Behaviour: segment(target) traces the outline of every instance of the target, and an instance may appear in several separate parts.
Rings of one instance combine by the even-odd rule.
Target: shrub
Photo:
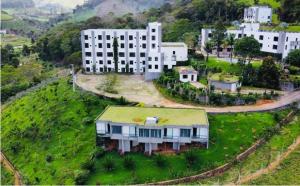
[[[99,147],[97,147],[94,151],[94,155],[93,156],[98,159],[104,156],[105,154],[105,150],[103,148]]]
[[[157,166],[161,168],[165,167],[167,165],[167,161],[166,161],[165,157],[159,154],[158,154],[154,156],[154,159]]]
[[[89,124],[93,123],[93,118],[89,117],[86,117],[82,119],[82,123],[85,125],[89,125]]]
[[[78,185],[84,185],[87,180],[88,180],[89,174],[90,172],[88,170],[84,170],[82,171],[76,171],[75,174],[75,184]]]
[[[103,166],[106,171],[113,171],[115,168],[115,162],[114,162],[112,157],[110,156],[108,156],[104,159]]]
[[[87,170],[92,171],[90,172],[94,171],[95,167],[95,161],[92,157],[92,159],[90,159],[85,162],[81,165],[81,168]]]
[[[192,149],[188,151],[184,154],[185,156],[186,161],[188,165],[188,167],[190,167],[195,164],[198,160],[198,158],[197,154],[195,150]]]
[[[51,155],[47,155],[46,158],[47,163],[48,162],[52,162],[53,158]]]
[[[126,169],[130,170],[134,170],[136,166],[135,163],[135,162],[132,157],[128,156],[127,155],[124,159],[123,164]]]

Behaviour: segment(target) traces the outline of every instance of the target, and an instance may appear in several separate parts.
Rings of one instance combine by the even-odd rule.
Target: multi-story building
[[[281,55],[283,60],[288,54],[288,53],[295,49],[300,49],[300,32],[293,32],[271,31],[264,31],[259,29],[259,24],[257,23],[245,23],[241,24],[240,28],[235,30],[227,30],[226,34],[233,34],[236,40],[237,39],[244,37],[254,37],[260,44],[262,53],[263,52],[277,54]],[[212,29],[202,29],[201,34],[201,46],[205,48],[205,43],[209,41],[211,39],[212,35]]]
[[[164,68],[172,69],[177,61],[187,61],[187,46],[183,43],[162,43],[162,29],[161,23],[153,22],[155,23],[149,23],[146,29],[90,29],[81,31],[82,51],[82,57],[83,67],[87,73],[91,72],[96,73],[100,73],[114,71],[123,73],[128,72],[138,74],[145,74],[145,80],[157,79]],[[115,65],[114,58],[114,42],[115,38],[117,42],[118,61]]]
[[[109,106],[96,120],[97,144],[106,148],[107,149],[118,149],[121,153],[133,151],[143,151],[150,154],[154,151],[165,150],[169,150],[180,151],[181,149],[185,149],[189,146],[204,146],[208,149],[209,133],[209,124],[205,110],[201,109],[186,109],[164,108],[129,107]]]
[[[271,8],[267,6],[253,6],[244,9],[244,20],[245,22],[258,23],[271,23],[272,21],[272,8]]]

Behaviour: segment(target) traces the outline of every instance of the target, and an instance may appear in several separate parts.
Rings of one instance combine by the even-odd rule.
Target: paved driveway
[[[276,101],[272,102],[268,102],[263,104],[240,106],[216,107],[210,107],[198,106],[176,103],[163,97],[157,90],[152,82],[144,81],[144,77],[139,75],[117,75],[117,81],[114,88],[119,93],[115,94],[108,93],[101,89],[96,87],[102,87],[106,80],[107,75],[89,75],[77,74],[77,85],[85,90],[89,91],[109,97],[117,98],[122,96],[130,101],[143,103],[148,106],[162,106],[166,107],[187,108],[201,108],[205,109],[208,113],[219,113],[236,112],[259,111],[265,111],[275,109],[297,101],[300,102],[300,91],[291,92],[287,92]]]

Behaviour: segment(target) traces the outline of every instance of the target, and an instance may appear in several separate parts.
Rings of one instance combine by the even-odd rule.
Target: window
[[[158,57],[155,57],[155,61],[158,61]]]
[[[158,69],[158,65],[155,65],[155,69]]]
[[[98,35],[98,40],[102,40],[102,35]]]
[[[177,52],[173,51],[173,55],[177,54],[175,53]]]
[[[133,65],[133,61],[131,59],[130,64],[131,65]]]
[[[142,48],[146,48],[146,44],[142,44]]]
[[[100,72],[103,72],[105,70],[101,67],[99,68]]]
[[[263,46],[262,42],[261,44],[260,42],[260,48],[264,47]]]
[[[139,136],[142,137],[149,137],[149,129],[139,129]]]
[[[190,137],[190,129],[180,129],[180,137]]]
[[[148,69],[152,69],[152,65],[148,65]]]
[[[142,40],[146,40],[146,36],[144,34],[142,37]]]
[[[86,64],[90,64],[90,61],[88,60],[86,60]]]
[[[85,40],[88,40],[88,35],[86,35],[84,36]]]
[[[106,40],[110,40],[111,36],[110,38],[110,35],[107,35],[106,38]]]
[[[110,65],[111,64],[111,60],[108,60],[107,63],[108,64]]]
[[[155,40],[155,36],[152,36],[152,40]]]
[[[142,65],[145,65],[145,61],[141,62],[144,64]]]
[[[131,35],[129,35],[129,40],[133,40],[133,36]]]
[[[161,136],[161,130],[157,129],[151,129],[151,137],[156,138],[160,138]]]
[[[287,50],[287,45],[285,45],[285,50]]]
[[[121,35],[120,38],[122,40],[124,40],[124,35]]]
[[[130,73],[133,73],[133,68],[131,68],[129,69]]]
[[[111,48],[111,44],[109,43],[107,43],[107,48]]]
[[[90,72],[90,68],[88,66],[86,69],[86,72]]]
[[[286,37],[286,41],[288,41],[288,37]]]
[[[120,47],[123,48],[124,48],[124,43],[121,43]]]
[[[102,48],[102,43],[99,43],[98,46],[98,48]]]
[[[109,57],[113,57],[113,53],[112,52],[108,52],[107,55]]]
[[[209,33],[208,36],[210,39],[212,37],[212,33]]]
[[[183,75],[183,79],[187,79],[188,77],[188,75]]]
[[[99,60],[99,64],[103,64],[103,60]]]
[[[123,52],[119,52],[119,56],[121,57],[125,57],[125,53]]]
[[[148,61],[152,61],[152,57],[148,57]]]
[[[242,36],[242,34],[238,34],[238,38],[241,38]]]
[[[133,48],[133,44],[131,42],[129,45],[129,48]]]
[[[111,126],[112,130],[112,133],[115,134],[121,134],[122,132],[122,127],[120,126]]]
[[[155,48],[155,44],[152,44],[152,48],[154,49]]]
[[[89,44],[87,43],[85,43],[85,48],[89,48]]]
[[[87,52],[84,54],[88,57],[91,57],[91,52]]]
[[[124,65],[125,63],[124,59],[123,61],[122,59],[121,64]]]
[[[145,57],[145,53],[140,53],[140,57]]]
[[[97,57],[102,57],[103,55],[103,53],[101,52],[97,52]]]
[[[274,41],[278,41],[278,37],[274,37]]]
[[[129,53],[130,58],[131,57],[135,57],[135,53],[134,52],[130,52],[132,53]]]
[[[259,37],[259,40],[263,40],[264,38],[263,34],[262,36],[261,34]]]
[[[152,32],[155,32],[155,29],[152,29]]]
[[[273,49],[276,50],[277,49],[277,45],[273,45]]]

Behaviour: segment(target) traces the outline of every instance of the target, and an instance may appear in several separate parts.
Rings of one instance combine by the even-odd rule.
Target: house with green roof
[[[117,149],[122,153],[134,151],[142,151],[151,155],[153,151],[168,151],[170,150],[178,152],[182,149],[186,149],[192,146],[203,146],[208,148],[209,130],[209,124],[206,112],[202,109],[189,109],[167,108],[134,107],[108,106],[102,114],[100,114],[96,120],[96,124],[97,144],[108,150]]]
[[[239,77],[234,75],[227,74],[221,73],[216,73],[208,76],[208,81],[209,87],[213,87],[212,86],[216,89],[224,90],[225,91],[236,92],[237,90],[237,88],[241,87],[241,83],[239,81]]]

